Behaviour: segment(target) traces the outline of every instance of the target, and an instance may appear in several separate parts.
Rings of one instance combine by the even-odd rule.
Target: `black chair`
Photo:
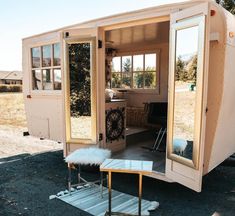
[[[153,145],[152,148],[147,148],[152,151],[156,151],[160,149],[159,148],[165,135],[166,135],[167,129],[167,117],[168,107],[168,103],[164,102],[152,102],[148,104],[148,110],[147,121],[148,125],[155,126],[153,127],[159,126],[160,129],[157,129],[156,134],[157,132],[157,136]]]

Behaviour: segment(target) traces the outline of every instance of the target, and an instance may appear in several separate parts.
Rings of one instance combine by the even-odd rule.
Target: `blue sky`
[[[21,64],[22,60],[21,53],[21,39],[25,37],[73,24],[92,19],[109,15],[158,5],[166,3],[179,2],[183,0],[37,0],[39,1],[31,0],[0,0],[0,27],[1,31],[0,38],[0,70],[21,70]]]

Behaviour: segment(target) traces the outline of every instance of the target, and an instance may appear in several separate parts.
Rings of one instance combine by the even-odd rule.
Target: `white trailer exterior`
[[[139,93],[131,90],[126,96],[128,103],[135,107],[143,106],[143,102],[168,102],[167,147],[165,173],[153,172],[151,177],[171,182],[177,182],[196,191],[201,192],[202,177],[213,169],[235,152],[235,99],[234,95],[235,65],[235,17],[213,1],[202,0],[159,6],[112,16],[86,22],[23,39],[23,89],[28,128],[30,135],[47,138],[64,143],[64,156],[79,148],[93,146],[112,149],[113,151],[123,149],[125,145],[117,143],[107,144],[106,139],[105,110],[105,88],[106,84],[105,75],[105,49],[108,44],[106,37],[122,29],[135,29],[120,39],[124,41],[133,36],[133,32],[141,26],[155,25],[162,30],[156,34],[163,34],[153,44],[146,40],[137,46],[132,41],[129,45],[119,46],[123,53],[131,50],[138,54],[138,47],[148,50],[154,49],[160,52],[158,76],[160,77],[155,91],[143,91]],[[196,26],[198,30],[197,40],[198,45],[197,66],[197,86],[195,103],[194,132],[194,140],[191,160],[173,152],[174,132],[173,128],[174,122],[174,107],[176,102],[175,83],[177,37],[179,31]],[[74,44],[81,44],[84,43],[89,44],[90,50],[90,59],[91,81],[90,85],[91,97],[91,134],[89,138],[72,138],[71,131],[69,88],[69,78],[70,62],[68,49]],[[145,38],[151,34],[151,30],[146,30]],[[43,53],[48,48],[49,52]],[[49,65],[47,59],[51,59]]]

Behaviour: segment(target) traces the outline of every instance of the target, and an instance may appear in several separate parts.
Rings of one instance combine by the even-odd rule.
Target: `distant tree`
[[[124,68],[123,72],[130,72],[131,70],[131,62],[129,58],[126,58],[125,62],[123,62],[123,70]]]
[[[154,81],[154,74],[152,73],[147,72],[144,74],[140,72],[135,76],[135,80],[134,80],[137,85],[137,88],[143,88],[143,86],[148,87],[148,88],[151,87]]]
[[[111,84],[112,88],[121,88],[121,81],[119,73],[112,73],[112,79]]]
[[[128,76],[123,76],[122,81],[123,86],[124,84],[123,88],[124,86],[131,87],[131,77],[127,75]]]
[[[154,77],[153,73],[145,73],[145,84],[144,82],[145,86],[146,87],[151,87],[154,81]]]
[[[178,58],[176,62],[176,65],[175,78],[176,81],[185,81],[187,80],[187,76],[185,68],[186,65],[184,61],[183,61],[181,56],[178,56]]]
[[[195,85],[196,85],[197,73],[197,55],[194,55],[191,60],[188,66],[188,80],[190,81]]]
[[[216,2],[222,6],[227,10],[231,12],[233,14],[235,14],[235,0],[216,0]]]
[[[69,67],[70,71],[69,75],[70,81],[70,108],[71,116],[73,117],[86,116],[90,116],[91,114],[91,87],[90,64],[90,46],[88,43],[84,43],[78,44],[80,43],[76,44],[73,44],[69,46]]]
[[[135,77],[135,80],[134,80],[137,86],[137,88],[143,88],[143,86],[144,78],[143,73],[137,73]]]

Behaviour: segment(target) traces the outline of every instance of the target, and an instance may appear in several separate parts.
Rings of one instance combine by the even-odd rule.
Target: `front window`
[[[31,55],[32,67],[31,71],[32,75],[32,89],[35,90],[61,90],[61,66],[60,49],[60,45],[61,44],[57,43],[55,44],[45,45],[43,46],[31,48]]]
[[[114,57],[112,61],[112,88],[123,89],[156,89],[158,85],[159,79],[157,76],[158,72],[158,58],[159,58],[158,54],[154,52],[155,53],[147,53],[132,55],[126,55]]]

